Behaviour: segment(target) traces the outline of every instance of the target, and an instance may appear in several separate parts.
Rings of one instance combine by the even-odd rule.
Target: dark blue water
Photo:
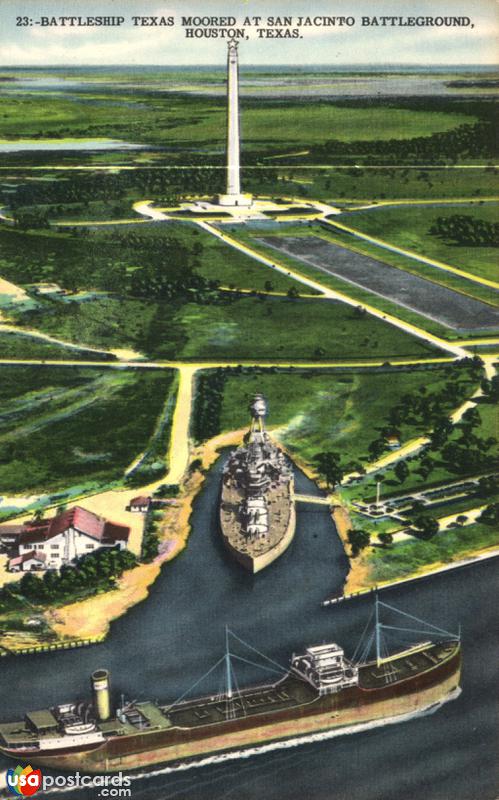
[[[256,577],[246,573],[226,555],[219,538],[216,515],[221,461],[212,471],[195,505],[192,534],[187,550],[165,568],[147,600],[114,624],[108,641],[99,647],[27,658],[5,659],[0,662],[0,696],[2,720],[21,715],[25,710],[88,695],[88,674],[100,665],[111,669],[114,687],[132,697],[174,699],[219,658],[224,646],[224,624],[280,663],[286,663],[291,651],[325,640],[338,640],[350,654],[361,634],[370,610],[368,599],[322,609],[321,600],[342,586],[347,564],[326,507],[299,505],[296,539],[280,560]],[[464,654],[463,695],[431,716],[394,726],[227,763],[133,782],[132,797],[160,800],[346,800],[450,800],[494,800],[497,795],[494,768],[494,742],[496,702],[494,692],[494,605],[491,600],[498,577],[496,561],[426,580],[414,587],[383,592],[383,598],[450,631],[463,624]],[[302,475],[297,474],[297,490],[316,494],[316,487]],[[70,794],[79,800],[97,798],[97,790]],[[212,689],[219,687],[219,678],[213,675]],[[254,672],[247,678],[263,677]]]

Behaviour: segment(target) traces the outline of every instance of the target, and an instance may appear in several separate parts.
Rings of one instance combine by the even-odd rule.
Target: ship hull
[[[62,770],[80,770],[91,773],[104,773],[122,770],[129,771],[157,765],[175,765],[268,744],[290,741],[329,731],[339,736],[344,731],[362,730],[372,724],[377,726],[404,720],[428,711],[457,695],[461,668],[460,649],[457,645],[450,656],[436,667],[399,683],[389,684],[377,689],[366,689],[359,686],[321,697],[300,707],[229,720],[219,724],[187,728],[173,727],[165,731],[141,735],[111,738],[101,747],[90,752],[76,752],[30,755],[30,763]]]
[[[283,531],[281,538],[276,542],[274,546],[270,547],[260,555],[253,555],[243,551],[235,546],[233,542],[233,538],[227,530],[227,524],[224,514],[223,506],[224,500],[224,492],[222,491],[221,507],[220,512],[220,523],[223,541],[226,548],[237,562],[247,570],[255,574],[267,567],[271,564],[284,553],[293,541],[296,527],[296,516],[293,487],[290,485],[289,511],[289,515],[287,524]]]

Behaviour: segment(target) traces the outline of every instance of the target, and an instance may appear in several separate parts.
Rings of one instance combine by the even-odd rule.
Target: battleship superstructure
[[[238,561],[246,568],[255,573],[272,563],[291,543],[295,530],[294,477],[285,455],[271,439],[265,428],[266,402],[260,393],[253,397],[250,406],[252,419],[250,429],[245,438],[245,444],[237,449],[230,457],[223,471],[220,511],[221,530],[225,545]]]
[[[410,719],[420,714],[434,711],[460,694],[461,647],[460,638],[376,600],[376,631],[360,642],[356,652],[350,660],[336,643],[325,643],[305,648],[305,652],[293,655],[288,668],[284,668],[226,629],[226,652],[193,686],[172,703],[164,705],[151,701],[122,701],[118,707],[113,706],[107,670],[99,670],[92,675],[93,701],[68,703],[25,714],[24,719],[0,724],[0,752],[16,760],[57,769],[102,773],[134,770],[160,764],[179,766],[191,761],[224,759],[229,752],[237,757],[250,747],[254,752],[268,744],[309,741],[311,736],[339,735]],[[280,680],[240,689],[235,674],[235,662],[254,663],[232,651],[232,641],[269,663],[271,672],[282,672]],[[379,606],[419,625],[414,634],[424,636],[411,646],[386,652],[384,635],[409,629],[381,624],[378,614]],[[217,668],[225,672],[225,690],[220,693],[188,698],[189,694]],[[376,644],[375,659],[370,654],[374,640]]]

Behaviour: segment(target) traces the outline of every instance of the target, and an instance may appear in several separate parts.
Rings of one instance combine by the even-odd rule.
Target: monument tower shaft
[[[228,42],[227,65],[227,134],[226,193],[218,196],[218,203],[223,206],[231,207],[252,205],[252,195],[241,193],[240,178],[240,128],[239,105],[239,81],[238,42],[233,39]]]
[[[227,114],[227,195],[240,195],[240,136],[239,113],[239,83],[238,50],[236,41],[232,40],[228,43],[227,68],[228,101]]]

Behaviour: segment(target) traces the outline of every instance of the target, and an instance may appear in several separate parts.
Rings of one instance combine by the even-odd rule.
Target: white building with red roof
[[[57,569],[101,548],[113,548],[126,549],[131,528],[110,521],[77,505],[52,518],[35,522],[28,522],[18,526],[6,526],[5,538],[0,525],[0,541],[11,542],[13,535],[17,540],[14,546],[15,556],[9,560],[9,570],[24,571],[35,569]]]
[[[150,496],[139,496],[130,500],[127,510],[132,512],[148,513],[152,501]]]

